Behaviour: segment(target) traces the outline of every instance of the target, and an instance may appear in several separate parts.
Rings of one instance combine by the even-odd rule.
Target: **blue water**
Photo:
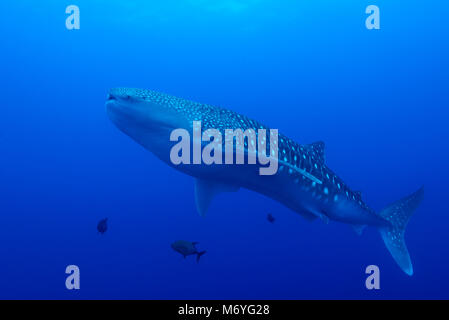
[[[449,116],[449,27],[447,21],[448,1],[371,1],[203,0],[115,0],[27,1],[21,0],[0,2],[0,298],[109,298],[192,299],[406,298],[449,298],[449,215],[447,203]],[[149,88],[196,101],[226,107],[260,121],[302,143],[326,141],[326,163],[354,190],[361,190],[366,203],[377,210],[425,185],[425,199],[408,224],[406,239],[416,273],[411,278],[403,273],[392,259],[375,229],[369,227],[360,238],[346,224],[309,222],[279,203],[247,190],[217,196],[205,219],[196,214],[192,178],[173,170],[123,134],[108,120],[104,105],[108,89],[117,86]],[[169,247],[177,239],[199,241],[199,249],[208,251],[197,265],[193,256],[184,259]],[[65,268],[72,263],[80,267],[82,289],[70,291],[65,288]],[[381,290],[365,289],[365,267],[371,264],[380,266]],[[81,30],[67,30],[65,8],[74,3],[81,9]],[[372,3],[381,9],[381,30],[367,30],[365,8]],[[109,230],[102,236],[96,232],[97,221],[108,216]],[[277,219],[273,225],[265,219],[269,212]]]

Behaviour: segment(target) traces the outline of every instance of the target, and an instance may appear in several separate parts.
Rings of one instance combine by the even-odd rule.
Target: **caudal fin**
[[[201,251],[203,252],[199,252],[197,253],[197,257],[196,260],[198,264],[199,261],[201,256],[205,254],[207,252],[205,251]]]
[[[424,191],[422,186],[418,191],[390,205],[381,211],[379,215],[389,221],[391,225],[387,227],[380,227],[379,230],[383,240],[387,248],[397,263],[404,272],[410,276],[413,274],[413,267],[404,238],[405,229],[410,218],[415,210],[419,205],[423,197]]]

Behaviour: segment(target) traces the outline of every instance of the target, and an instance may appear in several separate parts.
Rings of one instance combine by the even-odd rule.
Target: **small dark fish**
[[[181,254],[186,258],[186,256],[193,255],[197,255],[196,259],[198,263],[199,261],[201,256],[206,253],[206,251],[198,252],[198,251],[195,246],[199,242],[193,242],[181,240],[178,240],[171,244],[172,249]]]
[[[100,220],[97,226],[97,229],[100,234],[104,234],[107,230],[108,226],[107,225],[107,221],[108,219],[106,218],[101,220]]]
[[[275,219],[271,214],[269,214],[267,215],[267,219],[270,223],[274,223]]]

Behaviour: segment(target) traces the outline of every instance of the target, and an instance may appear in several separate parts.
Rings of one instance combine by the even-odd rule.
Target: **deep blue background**
[[[436,0],[305,1],[263,0],[175,1],[116,0],[24,1],[0,1],[0,298],[235,298],[449,298],[449,213],[447,204],[449,116],[449,29],[447,21],[448,1]],[[325,140],[327,164],[355,190],[361,190],[367,203],[377,210],[425,185],[426,197],[408,226],[406,238],[416,273],[408,278],[394,263],[376,230],[370,228],[359,238],[348,226],[335,223],[309,222],[277,203],[247,190],[218,196],[204,219],[195,212],[192,179],[171,169],[120,132],[107,119],[104,104],[108,89],[119,86],[147,88],[206,103],[224,106],[265,123],[302,143]],[[197,265],[192,256],[185,260],[169,247],[175,239],[199,241],[199,249],[208,251]],[[376,263],[381,269],[381,290],[375,292],[364,289],[365,266]],[[65,290],[65,266],[75,264],[81,268],[81,291]],[[65,28],[65,8],[72,3],[81,8],[81,30],[69,31]],[[365,29],[365,8],[372,3],[381,8],[381,31]],[[103,236],[97,235],[96,224],[102,217],[109,217],[109,231]],[[273,226],[265,220],[270,211],[277,219]]]

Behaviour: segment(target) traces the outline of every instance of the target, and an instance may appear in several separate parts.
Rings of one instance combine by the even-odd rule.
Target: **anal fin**
[[[365,225],[352,225],[353,229],[356,233],[356,234],[360,236],[365,228],[367,226]]]
[[[311,213],[322,220],[325,224],[329,224],[330,219],[329,218],[324,211],[314,210],[309,210],[310,214]]]
[[[329,224],[330,219],[329,218],[325,213],[321,212],[319,215],[319,217],[325,224]]]

